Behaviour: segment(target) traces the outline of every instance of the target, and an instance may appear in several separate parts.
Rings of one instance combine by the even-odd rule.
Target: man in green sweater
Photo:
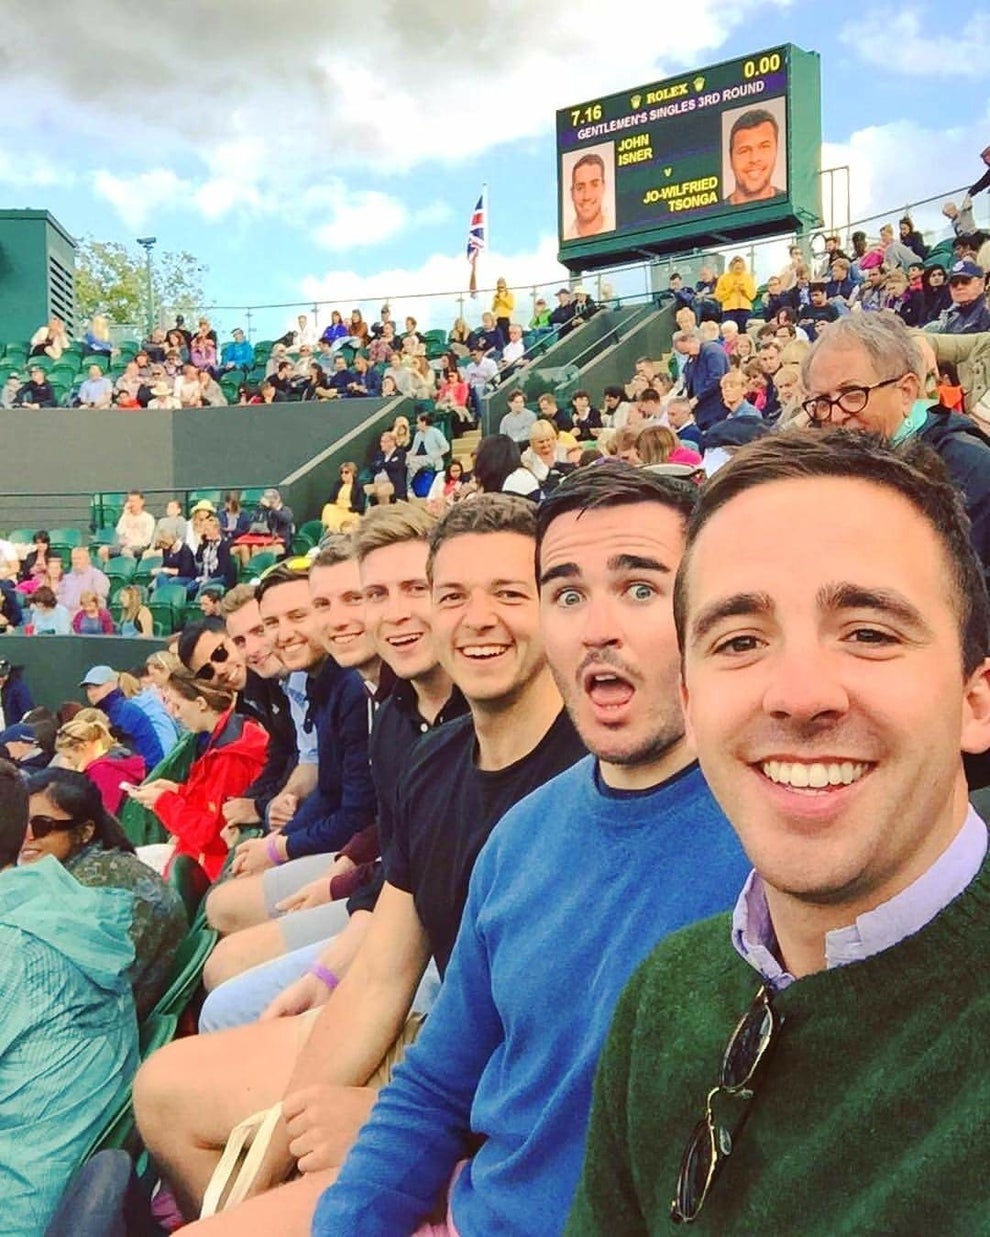
[[[968,805],[961,755],[990,747],[990,605],[959,497],[926,447],[892,447],[862,433],[801,431],[764,439],[743,449],[711,482],[691,523],[675,593],[686,715],[704,773],[755,866],[733,913],[687,929],[660,945],[625,989],[600,1063],[583,1175],[567,1229],[571,1235],[664,1233],[685,1221],[710,1234],[969,1234],[990,1232],[986,1196],[988,1078],[984,1047],[990,1025],[990,880],[986,827]]]

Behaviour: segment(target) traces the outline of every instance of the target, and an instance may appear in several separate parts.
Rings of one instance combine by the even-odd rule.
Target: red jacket
[[[226,860],[228,848],[220,834],[226,824],[221,809],[226,799],[240,796],[260,773],[264,764],[268,745],[268,734],[259,724],[236,713],[231,709],[222,715],[210,736],[206,749],[193,763],[186,781],[175,791],[166,791],[156,801],[153,809],[165,827],[176,838],[176,852],[189,855],[198,861],[212,881],[220,874]]]

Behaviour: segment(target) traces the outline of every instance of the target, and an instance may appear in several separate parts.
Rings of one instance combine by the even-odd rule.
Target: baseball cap
[[[6,745],[11,742],[29,742],[33,743],[36,739],[35,729],[31,725],[22,722],[13,725],[0,732],[0,745]]]
[[[117,672],[111,667],[107,665],[97,665],[90,668],[78,686],[82,687],[89,686],[102,686],[117,680]]]
[[[564,295],[570,295],[570,289],[566,288],[559,288],[556,293],[557,296]]]
[[[984,278],[984,271],[978,264],[970,260],[961,260],[952,266],[949,273],[950,279],[957,276],[967,278]]]

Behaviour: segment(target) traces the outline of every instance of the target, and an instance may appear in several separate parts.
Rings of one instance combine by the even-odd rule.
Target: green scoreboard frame
[[[820,151],[821,147],[820,63],[818,54],[787,44],[557,111],[557,142],[559,261],[574,272],[673,252],[759,238],[790,230],[804,231],[821,225]]]

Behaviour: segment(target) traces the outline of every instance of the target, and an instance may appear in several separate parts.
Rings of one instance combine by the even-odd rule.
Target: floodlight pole
[[[157,237],[137,238],[137,243],[145,250],[146,256],[147,288],[147,334],[149,339],[154,329],[154,299],[152,265],[152,252],[157,241]]]

